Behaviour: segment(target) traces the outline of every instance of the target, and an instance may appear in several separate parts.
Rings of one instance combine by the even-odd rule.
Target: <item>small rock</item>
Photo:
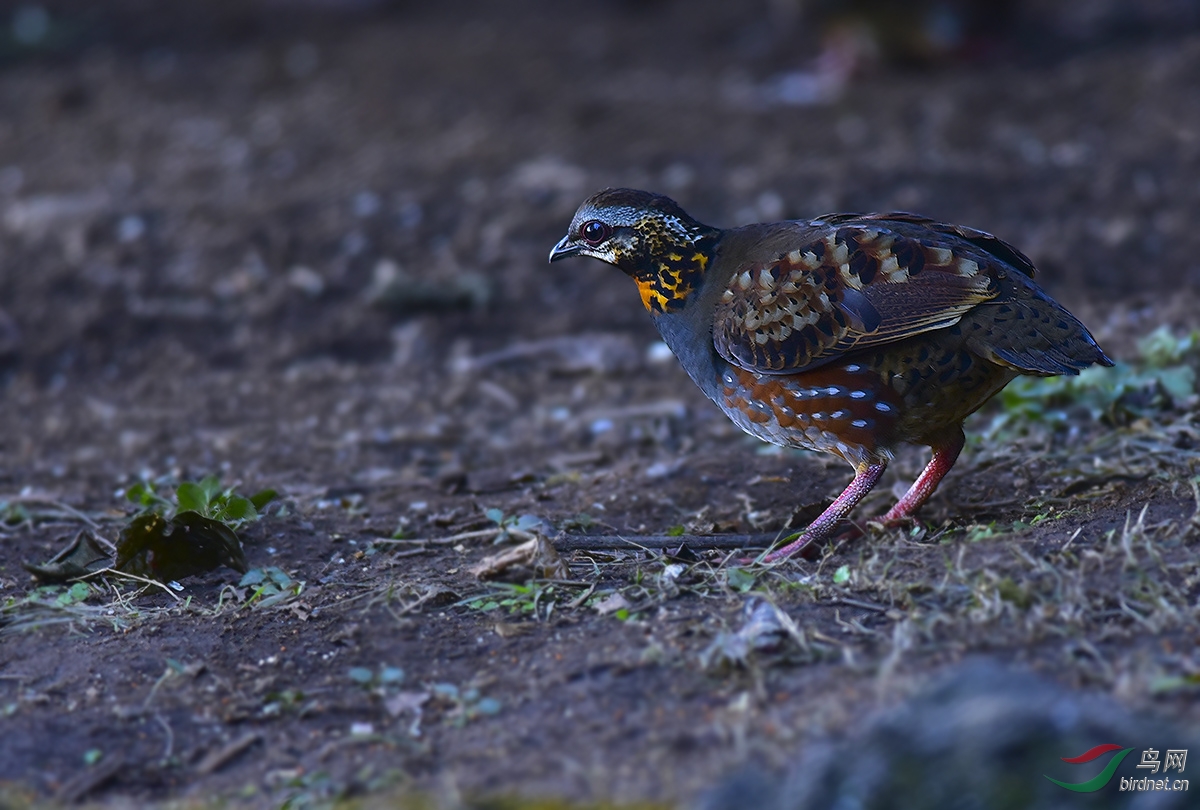
[[[311,298],[319,298],[325,290],[325,280],[318,272],[307,266],[297,265],[289,270],[287,279],[290,286],[302,292]]]

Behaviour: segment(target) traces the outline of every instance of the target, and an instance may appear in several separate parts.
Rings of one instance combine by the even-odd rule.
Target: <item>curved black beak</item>
[[[580,246],[572,243],[569,236],[563,237],[555,246],[549,254],[549,262],[554,262],[558,260],[579,254],[581,250]]]

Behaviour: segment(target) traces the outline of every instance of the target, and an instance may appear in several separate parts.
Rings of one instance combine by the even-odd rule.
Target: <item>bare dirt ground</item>
[[[357,13],[281,5],[161,9],[121,3],[100,19],[84,5],[51,4],[61,49],[0,49],[0,502],[0,806],[80,800],[134,804],[173,799],[304,807],[356,797],[427,795],[449,804],[513,795],[676,805],[754,762],[764,779],[874,727],[897,706],[921,720],[927,687],[967,665],[1024,671],[1038,687],[1139,717],[1122,747],[1174,746],[1200,721],[1200,524],[1195,520],[1200,401],[1194,393],[1200,248],[1200,35],[1191,16],[1163,2],[1139,26],[1094,26],[1078,38],[1022,17],[974,52],[947,54],[920,68],[868,67],[820,104],[787,104],[787,77],[810,67],[822,37],[781,12],[719,4],[528,3],[373,6]],[[867,530],[769,571],[738,567],[695,535],[780,533],[812,516],[849,481],[850,469],[810,454],[772,452],[736,431],[666,358],[628,280],[598,263],[545,264],[579,201],[608,184],[653,188],[673,195],[700,219],[720,225],[841,210],[913,210],[991,231],[1023,248],[1042,270],[1042,281],[1126,366],[1077,388],[1033,388],[975,416],[967,452],[913,530]],[[114,541],[132,509],[120,492],[142,479],[163,491],[212,473],[246,493],[270,486],[281,498],[241,532],[249,567],[274,572],[285,589],[267,600],[224,567],[165,589],[115,577],[92,579],[91,590],[40,589],[20,563],[45,561],[85,524]],[[480,581],[469,567],[518,543],[524,514],[565,547],[566,580]],[[1011,773],[1019,807],[1031,804],[1060,758],[1109,741],[1077,732]],[[579,535],[688,536],[685,550],[570,549]],[[857,516],[880,514],[926,459],[905,454]],[[1137,341],[1164,324],[1158,352]]]

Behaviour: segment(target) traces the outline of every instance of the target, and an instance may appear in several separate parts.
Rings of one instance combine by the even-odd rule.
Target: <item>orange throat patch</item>
[[[643,304],[653,314],[661,314],[681,307],[690,293],[698,286],[709,261],[709,256],[700,250],[689,253],[670,252],[656,262],[657,266],[652,272],[638,274],[634,276]]]

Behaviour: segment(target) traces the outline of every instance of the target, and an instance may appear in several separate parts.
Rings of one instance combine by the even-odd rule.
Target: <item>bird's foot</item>
[[[769,565],[794,555],[798,555],[806,559],[813,559],[818,553],[819,545],[812,542],[816,538],[807,530],[799,533],[793,534],[785,538],[786,544],[768,553],[759,555],[755,557],[744,557],[736,560],[736,565],[745,566],[759,564]]]
[[[853,522],[844,521],[832,529],[818,534],[812,531],[812,527],[784,538],[784,545],[764,555],[740,558],[736,561],[738,565],[771,564],[793,556],[810,561],[817,559],[825,546],[818,540],[844,542],[861,536],[864,532],[862,527]]]
[[[813,541],[822,540],[835,536],[838,532],[838,527],[854,507],[871,489],[878,481],[886,468],[886,461],[881,461],[876,463],[864,464],[857,470],[855,478],[839,496],[802,532],[789,538],[785,545],[757,558],[739,561],[740,565],[754,563],[771,564],[784,560],[810,547]],[[814,544],[810,553],[815,553],[816,548]]]

